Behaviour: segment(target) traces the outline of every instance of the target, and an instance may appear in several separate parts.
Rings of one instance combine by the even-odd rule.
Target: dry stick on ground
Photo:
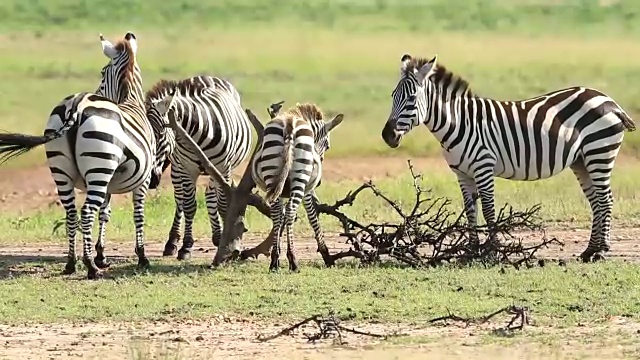
[[[316,315],[311,316],[301,321],[290,326],[287,326],[277,333],[269,336],[262,334],[258,335],[257,340],[262,342],[266,342],[283,336],[291,335],[292,332],[309,323],[313,322],[317,325],[318,331],[317,333],[303,333],[309,342],[313,342],[331,337],[337,338],[338,344],[342,345],[344,343],[342,331],[365,336],[385,339],[392,336],[400,336],[403,334],[380,334],[348,328],[341,325],[341,319],[335,316],[334,312],[330,312],[328,316]]]
[[[529,325],[530,323],[529,311],[528,307],[521,307],[513,305],[498,310],[485,316],[472,318],[467,318],[456,315],[450,312],[445,316],[439,317],[429,320],[429,323],[434,323],[436,322],[450,320],[458,322],[463,322],[467,326],[474,324],[483,324],[499,314],[506,313],[513,316],[505,327],[499,328],[506,331],[519,330],[523,329],[525,325]],[[521,324],[514,326],[514,323],[519,319]]]

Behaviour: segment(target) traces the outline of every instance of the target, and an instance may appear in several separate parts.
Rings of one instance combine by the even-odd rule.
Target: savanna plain
[[[186,262],[160,256],[173,218],[174,206],[168,172],[160,189],[150,194],[146,206],[146,235],[152,267],[143,273],[135,268],[130,196],[116,196],[107,234],[107,255],[114,264],[101,281],[84,281],[84,271],[62,277],[67,245],[63,231],[53,232],[54,223],[64,217],[41,148],[0,167],[0,357],[26,359],[85,357],[107,359],[186,359],[214,357],[312,359],[365,358],[372,359],[479,358],[483,359],[594,358],[638,358],[640,293],[638,189],[640,133],[627,133],[613,176],[614,208],[611,252],[606,262],[583,264],[575,260],[588,240],[590,211],[571,172],[541,182],[496,181],[496,207],[507,203],[519,210],[538,204],[547,232],[565,243],[540,253],[548,265],[529,269],[469,267],[465,268],[409,269],[391,265],[363,267],[347,260],[328,270],[321,262],[305,216],[296,223],[298,251],[303,259],[300,273],[269,273],[265,257],[229,264],[215,270],[206,269],[214,253],[201,185],[199,192],[194,258]],[[503,0],[440,1],[350,0],[333,1],[291,0],[236,1],[186,0],[168,2],[111,0],[98,5],[88,0],[3,0],[0,7],[0,129],[40,135],[52,107],[70,93],[95,90],[105,59],[97,39],[100,32],[113,41],[131,29],[139,38],[138,56],[146,90],[160,79],[179,79],[203,73],[228,78],[240,90],[244,107],[251,108],[265,123],[269,103],[314,101],[330,115],[345,113],[345,121],[332,135],[332,146],[325,159],[326,173],[317,196],[329,204],[370,178],[389,196],[408,206],[414,195],[406,162],[410,158],[434,195],[450,198],[452,210],[461,211],[461,198],[455,179],[439,153],[439,146],[425,127],[413,130],[398,149],[388,149],[379,136],[388,114],[402,54],[430,57],[437,53],[440,62],[469,81],[476,92],[491,98],[517,100],[575,84],[595,87],[613,97],[633,118],[640,119],[640,20],[640,5],[637,1]],[[384,340],[346,333],[347,345],[335,345],[329,340],[309,344],[300,332],[262,344],[255,339],[259,333],[271,334],[301,318],[331,311],[350,318],[344,325],[374,332],[406,334]],[[509,305],[529,306],[532,324],[520,332],[496,332],[509,318],[500,316],[483,325],[433,325],[428,320],[451,312],[463,316],[481,316]],[[346,213],[364,222],[394,220],[378,198],[364,195]],[[253,246],[265,238],[271,222],[250,208],[244,246]],[[334,218],[320,217],[332,252],[345,247]]]

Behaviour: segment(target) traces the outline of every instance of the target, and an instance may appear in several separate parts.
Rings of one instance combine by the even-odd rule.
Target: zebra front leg
[[[282,204],[280,199],[276,199],[270,206],[270,215],[273,224],[272,231],[274,235],[273,239],[273,243],[271,251],[270,271],[278,272],[279,266],[280,249],[281,229],[282,222],[284,215],[282,212]]]
[[[178,251],[177,260],[187,260],[191,258],[191,254],[194,243],[193,230],[193,223],[197,209],[196,194],[195,179],[183,177],[182,187],[184,196],[182,202],[184,214],[184,220],[185,224],[184,235],[181,248]]]
[[[316,243],[317,241],[317,250],[321,255],[326,266],[330,267],[335,265],[335,262],[331,255],[325,242],[324,241],[324,235],[321,227],[319,223],[318,214],[317,215],[315,204],[318,200],[314,192],[306,195],[303,199],[303,205],[307,214],[308,219],[311,226],[314,232]]]
[[[99,211],[99,230],[98,239],[95,246],[96,254],[95,259],[95,263],[99,268],[104,269],[110,267],[110,263],[107,262],[104,254],[106,235],[106,224],[110,221],[111,211],[110,202],[111,198],[111,194],[107,194],[103,203]]]
[[[479,248],[479,240],[477,230],[477,204],[478,194],[476,184],[474,179],[464,174],[457,174],[458,180],[462,195],[465,214],[467,219],[467,223],[469,228],[470,244],[475,250]]]
[[[219,247],[219,242],[222,236],[221,228],[218,210],[218,202],[220,194],[223,191],[218,191],[215,183],[211,177],[210,179],[205,192],[205,200],[207,208],[210,223],[211,227],[212,237],[212,242],[215,247]]]
[[[145,254],[144,242],[145,208],[145,201],[149,183],[148,179],[145,183],[133,191],[133,217],[135,228],[135,252],[138,257],[138,268],[147,268],[151,265]]]
[[[176,170],[179,164],[173,163],[171,169],[171,178],[174,191],[175,210],[174,217],[167,242],[165,244],[163,252],[163,256],[172,256],[176,254],[178,249],[177,244],[181,237],[181,228],[183,216],[183,194],[180,175]]]
[[[485,246],[497,243],[497,241],[495,226],[494,183],[493,170],[489,170],[486,174],[476,179],[476,183],[481,201],[483,215],[486,222],[489,234],[489,239],[485,242]]]

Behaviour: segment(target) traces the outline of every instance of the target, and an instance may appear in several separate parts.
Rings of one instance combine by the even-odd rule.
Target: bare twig
[[[430,319],[428,323],[432,323],[449,320],[457,322],[463,322],[467,326],[474,324],[483,324],[500,314],[506,313],[513,316],[508,323],[509,324],[499,329],[507,331],[523,329],[525,325],[529,325],[529,309],[526,307],[522,307],[512,305],[500,309],[482,317],[474,317],[468,318],[459,316],[450,312],[448,315]],[[521,324],[514,326],[514,323],[519,319]]]
[[[303,333],[302,335],[310,342],[314,342],[322,339],[326,339],[331,337],[336,338],[338,344],[344,344],[342,331],[365,336],[385,339],[392,336],[399,336],[402,334],[392,334],[388,335],[369,332],[346,327],[341,325],[341,321],[332,311],[326,317],[319,315],[314,315],[290,326],[284,328],[274,335],[266,336],[262,334],[258,335],[257,340],[262,342],[266,342],[278,338],[278,337],[290,335],[294,331],[309,323],[314,322],[319,330],[315,333]]]

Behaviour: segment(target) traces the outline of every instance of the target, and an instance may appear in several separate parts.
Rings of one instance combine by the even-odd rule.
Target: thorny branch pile
[[[383,254],[414,267],[435,266],[454,261],[463,263],[478,262],[488,266],[500,264],[510,264],[518,267],[523,264],[531,265],[538,250],[552,244],[561,244],[556,238],[547,239],[537,216],[541,206],[537,205],[524,211],[515,211],[508,206],[503,207],[497,215],[496,223],[491,234],[486,226],[476,228],[480,242],[472,241],[471,233],[463,213],[456,214],[449,210],[450,200],[443,198],[429,198],[430,191],[421,188],[422,175],[416,173],[410,161],[407,162],[413,181],[415,199],[410,210],[406,210],[395,201],[387,196],[370,181],[364,184],[341,200],[330,206],[322,204],[318,206],[321,213],[334,216],[342,222],[343,234],[352,247],[348,251],[336,254],[335,258],[354,256],[367,263],[379,260]],[[364,225],[348,217],[339,210],[341,206],[353,203],[359,193],[367,189],[385,202],[402,219],[397,223],[375,223]],[[542,233],[542,239],[537,243],[526,246],[513,234],[520,229]]]
[[[355,257],[365,264],[371,264],[389,257],[413,267],[432,267],[448,263],[468,264],[479,263],[486,266],[505,265],[512,265],[517,268],[523,265],[531,267],[536,260],[535,254],[541,249],[553,245],[563,245],[558,239],[546,237],[538,217],[540,206],[537,205],[523,211],[514,211],[508,204],[498,212],[495,225],[491,230],[484,226],[476,227],[477,241],[473,241],[470,230],[463,212],[456,214],[450,210],[450,200],[443,198],[431,198],[430,191],[421,188],[422,175],[418,174],[409,160],[408,165],[415,193],[413,203],[408,210],[397,201],[389,197],[371,181],[365,183],[333,204],[316,204],[318,213],[334,217],[341,223],[342,229],[341,236],[345,237],[350,249],[332,255],[334,261],[345,257]],[[365,224],[350,217],[340,209],[347,205],[353,205],[357,197],[365,191],[370,191],[398,216],[399,221]],[[526,244],[515,234],[520,231],[540,233],[540,240],[534,243]],[[267,253],[264,245],[268,240],[254,248],[243,252],[242,257],[245,258]]]

